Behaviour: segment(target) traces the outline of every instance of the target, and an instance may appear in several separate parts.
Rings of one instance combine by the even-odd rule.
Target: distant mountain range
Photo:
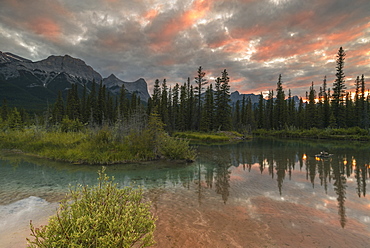
[[[60,90],[65,94],[72,84],[76,84],[81,92],[85,83],[89,89],[93,82],[99,85],[101,81],[113,95],[118,95],[123,84],[130,95],[135,93],[144,101],[148,101],[149,97],[148,89],[146,81],[141,78],[134,82],[126,82],[119,79],[113,74],[106,78],[104,78],[90,66],[82,60],[67,55],[63,56],[50,56],[43,60],[34,62],[11,53],[6,52],[4,53],[0,51],[0,99],[6,98],[9,103],[14,106],[21,106],[33,110],[37,110],[45,107],[47,102],[53,104]]]
[[[2,99],[7,98],[9,105],[22,107],[31,110],[38,110],[45,109],[46,103],[53,104],[55,101],[60,90],[65,94],[70,89],[72,84],[77,84],[79,90],[81,93],[85,84],[90,90],[93,82],[97,84],[103,83],[111,94],[118,95],[123,84],[129,95],[135,93],[142,100],[147,102],[150,96],[148,92],[148,87],[146,81],[142,78],[132,82],[126,82],[118,78],[113,74],[106,78],[104,78],[90,66],[80,59],[74,58],[68,55],[60,56],[50,56],[46,59],[34,62],[30,60],[8,52],[0,52],[0,106],[2,103]],[[252,103],[256,106],[259,100],[259,95],[251,94],[241,94],[237,91],[231,93],[231,103],[234,104],[238,101],[250,98]],[[295,95],[294,99],[297,105],[300,100]]]

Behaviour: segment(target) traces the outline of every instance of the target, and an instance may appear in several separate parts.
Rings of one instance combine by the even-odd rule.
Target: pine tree
[[[301,129],[304,128],[305,128],[305,112],[304,103],[302,98],[301,96],[299,103],[297,114],[296,123],[296,127]]]
[[[201,112],[202,104],[202,98],[201,100],[203,86],[207,84],[208,83],[206,79],[203,77],[205,77],[205,73],[202,68],[201,66],[198,68],[197,75],[195,78],[195,81],[196,85],[194,89],[195,94],[196,92],[197,103],[198,101],[197,109],[198,129],[199,131],[199,124],[200,126],[199,120],[201,119],[201,115],[202,111]]]
[[[275,128],[273,127],[274,113],[274,103],[273,96],[274,98],[274,93],[273,91],[269,91],[268,98],[266,104],[265,119],[266,121],[264,127],[269,130]]]
[[[186,130],[187,124],[186,126],[187,112],[186,114],[188,98],[186,87],[186,83],[180,87],[180,94],[179,113],[179,117],[177,126],[177,130],[183,131]]]
[[[1,117],[3,121],[6,121],[8,117],[8,107],[6,97],[5,99],[4,97],[3,102],[1,109]]]
[[[246,111],[245,116],[246,114],[246,120],[245,127],[246,131],[250,133],[255,127],[256,125],[256,123],[253,110],[253,105],[250,97],[248,97],[246,105]]]
[[[349,92],[347,92],[345,100],[345,114],[346,118],[345,119],[345,123],[346,127],[349,127],[358,126],[358,119],[356,119],[355,114],[356,114],[355,107],[351,98],[351,96]]]
[[[234,106],[233,115],[233,126],[234,130],[236,130],[240,129],[241,125],[242,125],[241,118],[242,113],[241,110],[240,104],[240,100],[237,100]],[[243,98],[244,100],[244,97]],[[244,103],[245,105],[245,102]]]
[[[168,125],[168,90],[167,86],[166,79],[164,79],[162,84],[161,95],[160,108],[160,112],[159,110],[162,120],[162,122],[166,125]]]
[[[215,99],[215,114],[216,118],[215,127],[220,130],[230,130],[231,126],[231,118],[230,93],[229,78],[226,69],[222,72],[222,76],[217,78],[215,88],[216,88]]]
[[[306,111],[306,128],[311,129],[309,128],[316,127],[317,127],[317,116],[315,99],[316,97],[316,93],[314,89],[314,83],[312,82],[309,93],[308,99],[308,103]]]
[[[66,113],[71,120],[81,119],[80,118],[80,105],[77,88],[77,84],[71,84],[72,88],[68,90],[67,97],[66,109]]]
[[[154,85],[152,99],[152,111],[154,111],[159,112],[161,101],[161,89],[160,84],[158,79],[156,79]]]
[[[359,76],[358,75],[355,81],[355,90],[354,109],[354,117],[355,125],[357,126],[361,126],[361,120],[363,108],[362,109],[361,98],[361,81]],[[347,118],[348,120],[348,115]]]
[[[96,117],[96,122],[100,125],[102,125],[106,117],[106,89],[105,85],[102,84],[102,82],[101,80],[99,87],[97,102]]]
[[[214,117],[214,98],[213,93],[212,84],[210,84],[205,93],[204,105],[202,109],[203,113],[202,112],[201,125],[201,130],[204,131],[210,131],[213,129]]]
[[[178,83],[174,86],[174,87],[172,91],[172,119],[171,121],[173,130],[177,130],[178,126],[178,120],[180,116],[179,112],[180,110],[179,105],[180,87]]]
[[[52,122],[53,124],[61,122],[65,114],[64,111],[64,104],[62,96],[62,92],[60,91],[58,91],[58,96],[56,101],[53,107],[52,114]]]
[[[323,82],[322,90],[323,104],[323,109],[322,113],[323,125],[324,128],[328,127],[330,124],[331,109],[330,104],[330,89],[326,90],[327,86],[327,82],[326,77],[325,75]]]
[[[263,129],[261,128],[267,128],[266,125],[267,122],[265,117],[265,109],[264,98],[262,92],[261,92],[259,96],[259,99],[257,111],[257,128]]]
[[[288,99],[288,110],[287,121],[287,125],[291,127],[295,125],[295,116],[296,118],[295,104],[294,99],[291,94],[291,90],[289,88]]]
[[[274,118],[275,122],[274,127],[278,129],[280,129],[284,128],[286,120],[286,114],[287,116],[286,108],[287,110],[285,99],[285,94],[283,90],[281,77],[281,73],[279,76],[279,78],[277,84],[277,89],[276,98],[274,106]]]
[[[82,97],[81,102],[81,120],[83,123],[87,123],[89,119],[91,113],[91,109],[88,102],[88,97],[87,86],[88,85],[84,84]]]
[[[332,106],[333,110],[333,114],[336,120],[335,122],[337,127],[341,127],[345,125],[344,99],[346,86],[345,85],[345,77],[344,70],[345,52],[341,46],[340,48],[337,55],[336,66],[336,78],[333,84]]]
[[[126,119],[128,118],[129,110],[129,104],[127,96],[127,92],[124,85],[122,84],[120,91],[119,97],[118,108],[118,113],[117,114],[121,120]]]

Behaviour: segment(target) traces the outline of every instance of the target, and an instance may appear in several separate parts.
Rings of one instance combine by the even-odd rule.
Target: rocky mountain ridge
[[[0,51],[0,98],[6,97],[9,101],[26,103],[27,101],[31,102],[46,103],[46,101],[53,103],[59,91],[65,92],[70,89],[72,84],[76,84],[80,90],[86,85],[91,87],[92,83],[99,84],[101,81],[112,94],[118,95],[120,91],[120,87],[124,85],[129,94],[136,93],[142,101],[147,101],[149,97],[148,89],[145,80],[141,78],[134,82],[126,82],[118,78],[112,74],[110,77],[104,79],[100,74],[82,60],[68,55],[60,56],[52,55],[45,59],[34,62],[11,53]],[[21,95],[23,98],[19,99]]]

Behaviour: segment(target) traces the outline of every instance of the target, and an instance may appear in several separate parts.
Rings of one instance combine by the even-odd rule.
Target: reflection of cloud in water
[[[16,228],[22,225],[28,225],[30,220],[40,219],[44,217],[46,212],[53,212],[49,210],[56,210],[56,203],[50,203],[38,197],[30,196],[30,197],[17,201],[7,205],[0,205],[0,233],[11,230],[11,229]]]

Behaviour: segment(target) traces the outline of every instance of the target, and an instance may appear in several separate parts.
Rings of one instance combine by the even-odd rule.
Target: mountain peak
[[[111,80],[114,79],[119,79],[113,74],[114,73],[110,74],[111,75],[106,78]]]
[[[21,57],[17,55],[13,54],[9,52],[4,52],[4,53],[0,51],[0,63],[15,62],[32,62],[32,61]]]

